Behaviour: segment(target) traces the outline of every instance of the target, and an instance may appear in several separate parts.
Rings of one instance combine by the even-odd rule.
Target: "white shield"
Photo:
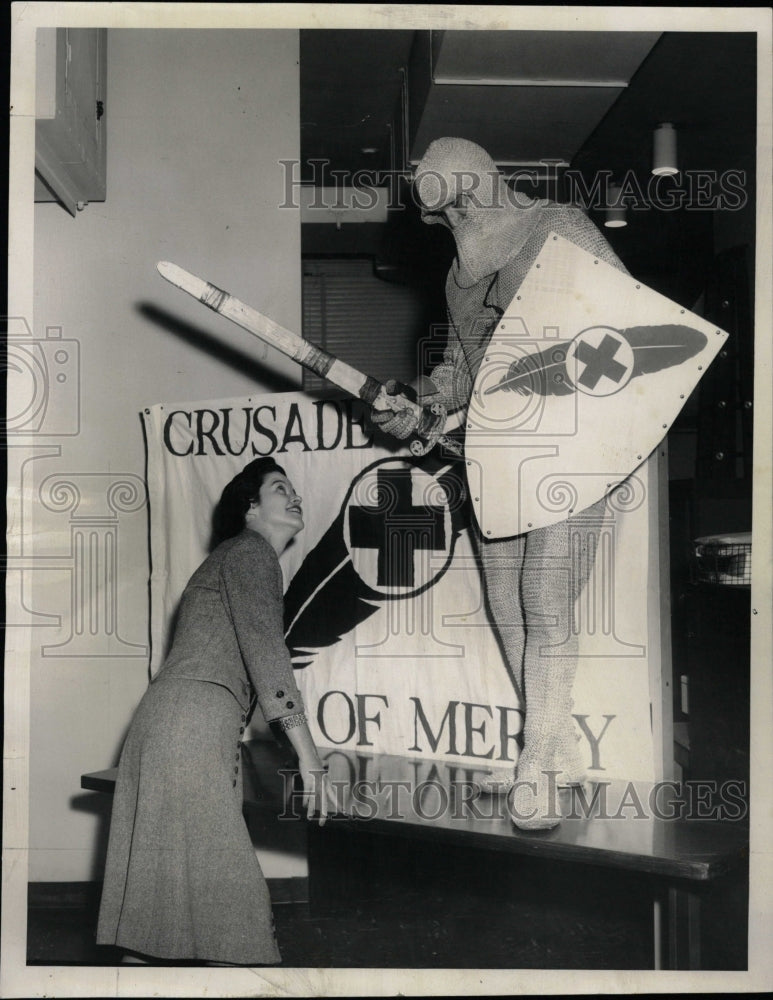
[[[477,376],[467,416],[465,440],[466,471],[476,517],[486,538],[509,537],[557,522],[585,508],[619,485],[658,445],[727,337],[725,332],[552,232],[492,336]]]

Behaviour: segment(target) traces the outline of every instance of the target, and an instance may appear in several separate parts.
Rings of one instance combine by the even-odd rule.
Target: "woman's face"
[[[287,477],[278,471],[273,471],[266,476],[260,488],[258,502],[251,505],[245,518],[247,526],[266,535],[285,534],[288,540],[304,528],[301,500]]]

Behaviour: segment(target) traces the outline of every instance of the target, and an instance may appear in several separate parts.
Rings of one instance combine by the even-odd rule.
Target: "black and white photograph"
[[[6,444],[7,491],[1,996],[347,996],[757,992],[773,989],[770,761],[773,757],[773,226],[773,12],[768,8],[50,2],[11,5]]]

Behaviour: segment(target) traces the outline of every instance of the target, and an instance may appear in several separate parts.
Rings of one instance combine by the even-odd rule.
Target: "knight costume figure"
[[[606,510],[605,497],[590,507],[561,522],[509,538],[486,541],[476,524],[470,528],[478,549],[487,602],[514,686],[524,707],[523,746],[513,775],[483,786],[486,792],[506,791],[512,820],[519,829],[551,828],[560,822],[556,788],[582,783],[586,778],[572,711],[572,691],[577,665],[578,641],[573,619],[574,605],[592,569]],[[416,170],[415,187],[424,223],[445,225],[453,233],[457,253],[445,282],[449,330],[443,361],[429,375],[437,392],[421,394],[420,403],[442,402],[450,413],[466,409],[488,340],[552,231],[625,272],[624,267],[593,223],[577,208],[544,200],[532,200],[510,189],[491,158],[480,146],[464,139],[446,137],[432,142]],[[372,421],[383,430],[401,439],[415,431],[416,421],[410,410],[373,412]]]

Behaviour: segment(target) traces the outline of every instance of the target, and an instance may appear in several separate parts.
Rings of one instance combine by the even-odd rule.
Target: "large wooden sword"
[[[205,305],[287,356],[348,393],[361,399],[376,410],[390,409],[396,411],[407,408],[413,411],[417,419],[416,436],[410,443],[410,451],[417,456],[424,455],[439,443],[455,455],[462,455],[461,443],[442,433],[446,422],[446,409],[440,404],[424,407],[404,395],[390,395],[382,382],[361,372],[268,318],[225,291],[170,262],[162,261],[157,264],[161,276]]]

